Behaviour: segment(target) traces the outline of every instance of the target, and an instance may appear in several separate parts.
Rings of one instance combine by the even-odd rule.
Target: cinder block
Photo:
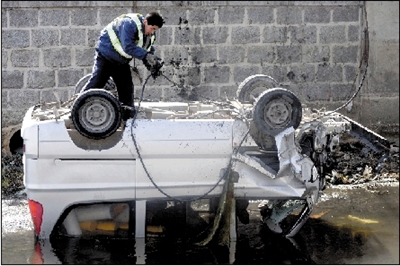
[[[233,72],[233,78],[236,84],[238,84],[238,85],[245,80],[249,76],[261,73],[260,71],[260,67],[255,65],[249,65],[244,67],[242,66],[238,66],[234,67]]]
[[[276,20],[278,24],[301,24],[302,22],[302,10],[301,8],[293,7],[288,8],[287,6],[285,7],[281,7],[277,8],[276,15],[277,16]]]
[[[42,26],[53,26],[57,27],[61,26],[65,26],[69,25],[69,9],[52,9],[50,10],[40,10],[39,13],[39,24]]]
[[[345,65],[344,67],[344,71],[345,81],[348,82],[354,82],[357,76],[358,68],[358,66],[356,65]]]
[[[306,26],[301,25],[303,26],[291,26],[289,27],[289,31],[291,35],[291,43],[293,44],[297,43],[302,44],[313,44],[317,42],[317,27],[315,26],[310,26],[304,25]]]
[[[198,8],[200,9],[195,9],[189,10],[188,17],[188,24],[191,25],[195,25],[214,24],[215,20],[214,21],[215,16],[215,12],[214,9],[210,9]]]
[[[337,7],[333,10],[332,17],[333,22],[348,22],[355,21],[353,22],[359,21],[359,13],[361,9],[358,7],[351,7],[345,6],[347,7]]]
[[[76,49],[75,52],[75,61],[77,66],[92,66],[94,62],[95,53],[95,49],[93,48],[90,48],[86,49]]]
[[[301,46],[299,45],[295,45],[297,46],[278,46],[276,47],[277,51],[277,63],[294,63],[301,62]]]
[[[2,27],[2,36],[1,41],[2,49],[17,48],[24,48],[29,47],[30,43],[30,35],[29,30],[18,30],[12,29],[14,30],[3,29]]]
[[[11,63],[13,67],[38,67],[39,65],[39,51],[37,50],[13,50],[10,57]]]
[[[289,70],[286,75],[287,81],[299,83],[310,83],[315,81],[315,65],[313,64],[302,64],[300,65],[293,65],[289,66]]]
[[[8,26],[8,16],[7,12],[2,10],[1,13],[1,23],[2,29],[5,28],[9,27]]]
[[[172,37],[173,35],[173,30],[175,30],[171,27],[165,26],[163,26],[161,30],[159,30],[156,34],[156,44],[155,46],[159,47],[165,45],[171,45],[173,41]]]
[[[277,81],[278,83],[282,83],[286,78],[287,72],[287,67],[285,66],[273,64],[262,65],[261,72],[259,73],[267,75],[271,77]],[[258,73],[254,73],[252,74],[256,74]]]
[[[321,64],[317,66],[316,81],[321,82],[342,82],[343,80],[343,67],[340,65],[333,65]]]
[[[310,63],[317,62],[319,63],[324,62],[329,62],[330,60],[330,47],[327,45],[302,45],[302,62],[306,63]]]
[[[83,70],[77,69],[67,69],[65,70],[59,70],[58,73],[58,87],[75,86],[76,84],[79,80],[81,78],[84,76]]]
[[[307,23],[329,23],[330,21],[331,16],[330,13],[330,8],[324,7],[310,7],[304,9],[304,22]]]
[[[201,70],[200,66],[196,66],[194,67],[190,67],[188,70],[187,81],[186,83],[190,86],[199,86],[201,83]]]
[[[3,50],[2,48],[1,55],[2,56],[1,59],[2,69],[6,69],[7,68],[8,58],[8,54],[7,50]]]
[[[174,33],[175,37],[174,41],[175,45],[190,45],[201,44],[200,33],[202,28],[198,27],[194,27],[192,28],[175,28],[175,32]]]
[[[228,25],[233,24],[243,24],[244,20],[245,9],[241,8],[237,8],[227,7],[228,8],[223,8],[219,9],[218,14],[218,24]]]
[[[11,9],[10,11],[9,9],[9,13],[10,21],[9,19],[10,27],[37,27],[38,25],[38,10],[20,9]]]
[[[101,28],[90,28],[89,30],[88,28],[87,39],[88,37],[87,44],[90,47],[95,47],[96,44],[98,40],[102,30]],[[82,45],[84,45],[83,42]]]
[[[132,13],[132,11],[128,8],[101,8],[98,10],[100,21],[100,26],[104,27],[115,19],[123,14]]]
[[[227,40],[229,36],[228,31],[228,27],[224,27],[212,26],[210,27],[203,27],[203,43],[206,44],[220,44],[227,43]]]
[[[263,29],[262,33],[262,37],[263,43],[285,43],[288,39],[288,28],[283,26],[267,26]]]
[[[1,85],[2,89],[10,88],[13,89],[18,89],[23,87],[24,83],[24,77],[22,72],[18,70],[13,70],[15,71],[2,71],[1,80]]]
[[[276,54],[274,46],[270,45],[264,45],[262,46],[252,46],[248,47],[248,51],[247,60],[248,63],[274,63],[276,59]]]
[[[322,26],[320,29],[320,37],[319,35],[320,43],[326,44],[327,43],[331,44],[332,43],[344,43],[346,40],[345,30],[345,26],[343,25],[338,25],[336,26]]]
[[[241,46],[219,46],[218,48],[219,54],[219,58],[218,62],[221,64],[240,63],[245,61],[245,49],[244,47],[240,45]]]
[[[46,47],[58,46],[59,44],[59,30],[55,29],[39,29],[37,30],[32,30],[32,45],[39,48]]]
[[[54,87],[55,85],[55,70],[38,71],[34,70],[31,70],[27,72],[28,79],[27,77],[27,88],[32,89],[38,89]]]
[[[217,48],[215,47],[194,47],[191,49],[190,56],[194,64],[209,63],[215,62],[217,58]]]
[[[71,10],[71,25],[74,26],[93,26],[98,25],[97,18],[98,9],[94,8],[86,8],[82,9],[75,9]]]
[[[9,90],[9,98],[10,100],[9,104],[11,108],[16,109],[23,109],[27,110],[28,109],[26,108],[39,103],[39,97],[40,93],[38,90],[26,89],[12,89],[14,90]]]
[[[348,28],[348,41],[351,42],[357,42],[359,41],[360,31],[360,26],[356,25],[349,25]]]
[[[230,72],[230,68],[227,66],[213,66],[209,67],[205,67],[204,70],[204,78],[205,83],[227,83],[229,82]]]
[[[358,45],[354,45],[352,46],[333,46],[332,57],[333,64],[334,63],[354,63],[358,62],[359,47]]]
[[[259,24],[263,25],[270,24],[274,22],[274,8],[268,7],[259,7],[255,8],[247,8],[247,16],[249,25],[254,24]]]
[[[57,67],[64,67],[71,66],[71,52],[69,48],[50,48],[52,49],[47,49],[43,50],[43,55],[44,65],[47,67],[52,67],[50,68]]]
[[[81,46],[86,44],[86,30],[84,29],[76,29],[70,28],[72,29],[62,29],[61,32],[61,37],[60,41],[61,45],[72,46]]]
[[[231,43],[234,44],[241,44],[256,43],[260,43],[260,28],[257,26],[236,26],[232,28]]]

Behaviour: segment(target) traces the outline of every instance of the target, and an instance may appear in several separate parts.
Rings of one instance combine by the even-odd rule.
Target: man
[[[136,13],[123,14],[115,19],[102,30],[98,41],[96,45],[96,49],[92,76],[82,91],[88,90],[92,88],[103,88],[111,76],[116,85],[119,99],[122,104],[130,107],[134,107],[134,89],[129,62],[134,58],[142,60],[148,70],[159,65],[161,60],[154,55],[155,49],[153,45],[156,38],[155,32],[163,26],[164,22],[163,17],[157,12],[150,12],[145,17],[140,14]],[[134,109],[129,110],[124,108],[122,115],[124,121],[134,116]]]

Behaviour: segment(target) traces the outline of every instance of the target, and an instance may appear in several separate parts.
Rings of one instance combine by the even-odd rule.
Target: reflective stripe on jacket
[[[129,14],[124,14],[118,17],[108,24],[103,31],[98,44],[99,52],[108,58],[115,61],[123,63],[126,61],[130,61],[133,57],[141,59],[148,52],[154,53],[154,49],[153,45],[156,38],[154,33],[148,38],[146,44],[144,41],[143,25],[141,21],[142,15],[137,13],[131,13]],[[132,46],[128,50],[124,50],[129,43],[131,39]],[[121,38],[126,41],[121,43]],[[131,22],[127,22],[128,17]],[[134,25],[136,26],[129,26]]]

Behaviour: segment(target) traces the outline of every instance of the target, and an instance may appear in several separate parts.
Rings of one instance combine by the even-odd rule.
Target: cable
[[[361,68],[363,62],[365,62],[365,67],[363,76],[357,90],[356,91],[345,103],[334,110],[326,113],[314,119],[315,120],[316,120],[322,117],[327,116],[333,113],[338,111],[346,106],[354,99],[361,89],[365,78],[367,73],[369,57],[369,36],[368,23],[366,7],[365,0],[364,2],[364,10],[366,27],[364,31],[364,35],[365,39],[363,53],[360,62],[359,68]]]
[[[140,109],[140,104],[143,99],[143,97],[145,86],[151,76],[151,73],[146,79],[142,87],[141,96],[139,101],[138,106],[131,123],[131,137],[134,143],[136,151],[138,155],[140,161],[147,176],[151,182],[158,191],[167,197],[174,200],[182,202],[188,202],[198,200],[203,198],[213,191],[224,178],[226,180],[232,166],[233,157],[238,151],[249,133],[249,129],[247,131],[242,139],[240,143],[234,150],[232,154],[225,172],[216,183],[216,184],[212,186],[209,190],[202,195],[198,197],[189,199],[181,199],[170,195],[161,189],[155,182],[151,176],[144,163],[137,144],[135,137],[133,133],[133,128],[134,122]],[[248,122],[247,118],[235,110],[229,110],[229,111],[238,113],[240,117],[242,117],[246,122],[247,127],[249,128],[249,121]],[[226,111],[228,110],[216,110],[211,113]]]

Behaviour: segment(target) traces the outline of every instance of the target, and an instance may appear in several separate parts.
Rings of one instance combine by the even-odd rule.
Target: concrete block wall
[[[165,63],[163,70],[168,79],[161,77],[156,80],[150,79],[144,93],[144,99],[171,101],[201,100],[208,99],[218,100],[236,97],[237,86],[248,76],[260,73],[270,75],[281,83],[281,87],[287,88],[297,94],[302,103],[312,107],[334,109],[344,103],[356,90],[362,74],[359,68],[364,45],[365,9],[363,1],[128,1],[66,1],[54,2],[2,1],[2,127],[21,123],[24,114],[29,106],[42,102],[53,102],[59,97],[63,102],[73,96],[75,83],[85,75],[91,73],[95,44],[101,29],[114,18],[126,12],[138,12],[144,14],[154,10],[161,11],[167,23],[159,30],[155,53],[164,59]],[[344,109],[347,115],[355,119],[374,123],[377,118],[364,118],[363,113],[366,93],[375,97],[384,97],[388,90],[394,106],[393,95],[398,98],[398,75],[396,87],[387,89],[384,93],[377,92],[372,88],[360,90],[361,96],[355,98],[351,108]],[[389,128],[398,125],[398,111],[397,115],[379,120]],[[139,59],[132,64],[137,65],[144,79],[149,74]],[[134,79],[136,97],[140,97],[142,86],[138,79]],[[184,98],[177,95],[183,91],[189,96]],[[383,102],[378,100],[377,107]]]

